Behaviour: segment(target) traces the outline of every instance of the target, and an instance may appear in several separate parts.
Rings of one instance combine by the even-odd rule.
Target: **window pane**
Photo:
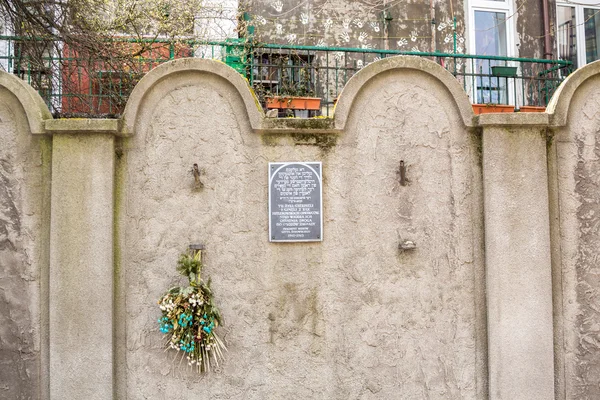
[[[594,61],[598,59],[598,51],[600,47],[599,38],[600,40],[600,18],[598,14],[600,10],[594,9],[584,8],[585,34],[586,60],[587,63]]]
[[[477,55],[507,56],[506,14],[503,12],[497,12],[479,11],[475,10],[475,50]],[[505,61],[481,60],[476,61],[477,103],[483,103],[506,104],[508,101],[507,78],[492,77],[491,67],[498,65],[505,65]]]
[[[502,12],[475,11],[475,28],[476,50],[476,54],[481,55],[487,55],[506,56],[507,52],[506,39],[506,14]]]
[[[577,50],[576,52],[577,45],[575,23],[575,8],[566,6],[557,6],[557,21],[558,25],[557,34],[559,57],[562,60],[571,61],[576,68],[577,66]]]

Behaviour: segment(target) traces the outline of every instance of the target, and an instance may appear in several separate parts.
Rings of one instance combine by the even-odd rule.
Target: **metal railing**
[[[180,57],[201,57],[221,60],[247,78],[264,107],[278,108],[280,115],[312,116],[317,115],[331,116],[339,94],[349,79],[367,65],[380,59],[398,55],[408,55],[428,58],[439,64],[456,77],[473,103],[496,104],[510,104],[518,108],[522,106],[545,106],[558,86],[572,70],[572,63],[568,61],[441,53],[437,52],[410,52],[391,50],[322,47],[251,43],[240,39],[233,39],[223,42],[198,42],[194,41],[164,42],[154,40],[143,43],[145,47],[136,58],[126,60],[120,59],[84,57],[65,46],[49,45],[44,55],[35,59],[27,55],[27,46],[42,46],[38,43],[26,42],[17,37],[0,36],[0,68],[17,75],[36,88],[55,116],[117,117],[121,114],[130,92],[143,75],[161,63]],[[288,99],[299,96],[320,98],[320,107],[306,110],[286,106],[281,102],[274,106],[268,100],[276,95]],[[119,39],[120,46],[139,46],[139,41]]]

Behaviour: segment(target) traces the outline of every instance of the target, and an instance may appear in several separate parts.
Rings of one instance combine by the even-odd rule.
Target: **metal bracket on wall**
[[[200,254],[199,258],[201,263],[202,263],[203,249],[204,251],[205,247],[203,244],[190,244],[189,247],[190,252],[194,255],[198,254],[199,253]]]
[[[400,178],[400,182],[401,186],[406,186],[409,181],[406,176],[406,166],[404,160],[401,160],[400,163],[399,170]]]
[[[194,163],[193,165],[192,172],[195,180],[195,184],[196,188],[201,188],[205,185],[200,181],[200,179],[201,172],[198,166],[198,164]]]
[[[417,247],[415,242],[411,240],[402,240],[399,245],[398,248],[401,252],[406,251],[414,250]]]

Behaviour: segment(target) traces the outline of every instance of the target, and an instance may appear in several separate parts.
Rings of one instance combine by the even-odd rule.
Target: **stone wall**
[[[393,70],[370,80],[355,98],[344,131],[300,136],[301,131],[273,135],[253,131],[244,114],[246,108],[232,84],[209,72],[174,71],[150,89],[136,115],[133,136],[124,140],[117,173],[121,176],[117,211],[120,235],[118,264],[121,274],[126,355],[116,375],[126,374],[126,397],[178,394],[185,398],[201,391],[212,397],[245,393],[244,398],[392,398],[397,393],[420,398],[430,391],[440,398],[475,398],[485,390],[485,320],[484,315],[480,152],[475,138],[468,134],[452,97],[440,82],[422,72]],[[204,243],[206,268],[225,317],[224,335],[229,347],[228,359],[214,379],[205,379],[172,364],[172,354],[162,352],[157,327],[156,299],[178,280],[172,272],[176,258],[191,243]],[[267,165],[276,161],[319,161],[323,162],[324,242],[299,244],[269,243],[267,228]],[[408,164],[410,186],[399,185],[398,171],[401,158]],[[418,242],[416,253],[399,254],[398,245],[403,238]],[[195,162],[202,168],[203,189],[196,189],[190,171]],[[313,137],[328,135],[328,143],[320,145]]]
[[[598,372],[600,368],[600,313],[598,309],[600,284],[597,271],[599,263],[600,236],[598,211],[600,175],[598,160],[600,155],[600,119],[598,113],[598,87],[600,80],[597,74],[599,64],[594,62],[593,67],[579,71],[564,83],[560,98],[555,102],[558,118],[562,127],[556,131],[548,151],[553,163],[551,176],[556,194],[553,220],[556,225],[554,237],[554,263],[555,291],[555,310],[557,322],[556,346],[562,356],[560,362],[565,374],[558,378],[564,380],[562,396],[566,398],[597,398],[600,394]]]
[[[37,399],[47,383],[47,304],[48,246],[51,142],[50,138],[33,136],[30,131],[37,130],[37,126],[30,126],[24,107],[28,108],[34,113],[46,107],[30,99],[37,94],[32,88],[4,74],[0,80],[0,167],[0,397],[8,399]]]
[[[15,77],[0,73],[0,277],[0,356],[3,398],[42,398],[131,399],[205,396],[219,398],[435,398],[444,399],[559,398],[595,398],[598,366],[595,264],[598,258],[595,206],[598,201],[595,143],[600,66],[590,64],[567,79],[546,113],[475,116],[460,84],[438,65],[423,59],[396,56],[367,66],[350,81],[340,97],[333,119],[267,119],[243,78],[228,66],[208,60],[184,59],[165,64],[144,77],[133,92],[122,120],[53,120],[35,93]],[[191,243],[204,244],[205,276],[211,276],[216,299],[225,319],[220,331],[229,348],[224,364],[205,376],[179,367],[172,351],[165,352],[156,321],[160,314],[156,301],[167,288],[182,283],[175,270],[176,259]],[[277,161],[321,161],[323,169],[323,242],[273,243],[268,240],[268,163]],[[398,245],[405,240],[415,241],[417,249],[402,252]],[[192,164],[200,166],[202,187],[195,185]],[[400,184],[400,161],[406,165],[407,185]]]

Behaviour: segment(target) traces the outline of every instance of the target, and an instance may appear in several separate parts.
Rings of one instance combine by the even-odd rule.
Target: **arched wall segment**
[[[470,127],[474,126],[473,121],[474,115],[470,101],[464,90],[454,76],[452,75],[442,67],[434,62],[420,57],[404,56],[398,56],[384,59],[368,65],[349,80],[339,97],[334,113],[335,123],[335,128],[340,129],[344,129],[355,100],[360,92],[376,77],[381,74],[396,70],[408,69],[420,71],[433,77],[442,85],[446,88],[453,98],[456,104],[457,110],[465,126]]]
[[[20,102],[25,112],[31,133],[34,134],[41,134],[45,133],[44,128],[44,120],[52,119],[52,115],[40,95],[28,84],[14,75],[0,71],[0,86],[3,87],[13,94]]]
[[[0,71],[0,276],[0,347],[2,351],[0,358],[0,382],[3,382],[1,393],[3,398],[46,398],[48,349],[48,312],[47,303],[49,262],[50,196],[52,137],[33,135],[43,133],[43,121],[52,117],[36,91],[19,79]]]
[[[485,389],[485,329],[483,321],[482,260],[481,184],[477,135],[469,135],[447,84],[434,77],[441,69],[427,62],[434,75],[420,68],[396,68],[398,61],[384,61],[346,94],[347,105],[355,107],[343,131],[333,129],[332,119],[262,119],[261,113],[249,109],[232,82],[244,82],[237,74],[204,76],[187,66],[196,65],[230,71],[218,63],[193,60],[143,81],[125,117],[132,136],[118,140],[122,150],[116,161],[115,235],[116,239],[116,397],[191,397],[199,391],[213,397],[231,397],[243,392],[254,398],[315,397],[345,399],[376,391],[378,398],[415,397],[434,391],[442,397],[476,399]],[[214,293],[226,321],[228,356],[218,379],[192,379],[185,385],[172,377],[172,354],[156,348],[156,300],[172,283],[177,255],[193,242],[205,245],[205,275],[212,278]],[[323,241],[314,243],[270,243],[268,239],[268,163],[294,160],[323,162]],[[411,185],[403,187],[397,178],[400,157],[407,161]],[[400,239],[415,240],[419,248],[412,254],[397,251]],[[197,162],[203,187],[195,186],[191,168]],[[248,124],[245,112],[254,113],[260,124]],[[290,371],[290,359],[294,364],[293,373],[283,376],[277,371]]]
[[[551,125],[558,126],[566,126],[569,110],[572,103],[573,97],[578,89],[589,79],[600,74],[600,61],[596,61],[578,69],[566,78],[556,91],[547,107],[546,111],[550,116]]]
[[[264,114],[248,82],[238,72],[221,62],[212,60],[191,58],[179,59],[163,64],[149,72],[136,86],[130,96],[123,114],[123,126],[122,135],[127,136],[135,134],[136,117],[137,118],[143,102],[147,95],[156,85],[165,80],[184,73],[197,72],[203,74],[211,74],[224,79],[230,83],[238,92],[246,107],[248,117],[250,124],[253,129],[259,129],[263,118]]]
[[[576,71],[565,80],[555,94],[548,107],[553,116],[551,120],[554,136],[548,151],[550,169],[551,207],[554,224],[552,249],[554,284],[555,341],[563,350],[557,354],[558,398],[598,398],[600,394],[599,376],[588,372],[600,368],[598,353],[600,349],[597,339],[600,317],[597,312],[598,294],[597,268],[599,256],[600,233],[597,228],[600,223],[600,197],[597,188],[600,177],[600,62],[594,62]]]

